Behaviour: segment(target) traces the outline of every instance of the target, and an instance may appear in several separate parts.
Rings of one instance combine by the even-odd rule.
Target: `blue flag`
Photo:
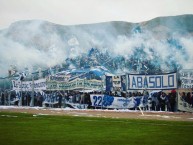
[[[112,81],[112,76],[106,76],[106,91],[111,91],[113,86]]]

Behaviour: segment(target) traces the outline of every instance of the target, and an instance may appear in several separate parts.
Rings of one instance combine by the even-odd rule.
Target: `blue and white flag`
[[[113,84],[112,83],[112,76],[106,76],[106,91],[112,91]]]

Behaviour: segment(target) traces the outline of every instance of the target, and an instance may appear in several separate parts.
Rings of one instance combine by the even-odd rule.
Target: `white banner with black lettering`
[[[177,88],[177,82],[176,73],[169,73],[171,74],[155,75],[128,75],[128,89],[148,89],[155,90],[160,89],[158,90],[169,89],[173,89]]]
[[[46,90],[46,79],[40,79],[38,80],[33,81],[35,82],[31,81],[24,81],[12,80],[13,90],[22,91],[31,91],[34,86],[34,90]]]

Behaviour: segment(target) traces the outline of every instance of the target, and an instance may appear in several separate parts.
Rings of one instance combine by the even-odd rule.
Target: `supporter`
[[[138,92],[137,91],[136,96],[141,96],[141,94],[142,93]]]
[[[121,93],[121,97],[127,98],[126,97],[126,93],[122,92]]]
[[[169,97],[169,101],[172,113],[173,112],[175,111],[176,103],[176,91],[174,90],[172,90],[170,96]]]
[[[37,97],[37,106],[41,106],[41,96],[38,92]]]
[[[116,96],[117,98],[118,94],[117,91],[115,91],[114,96]]]
[[[129,93],[127,91],[125,95],[127,95],[124,97],[128,98],[129,97]]]
[[[152,110],[156,111],[157,110],[156,107],[158,103],[156,102],[158,102],[157,99],[157,93],[151,93],[152,103]]]
[[[132,97],[132,92],[129,92],[128,95],[128,97]]]
[[[1,104],[2,106],[1,101],[2,95],[1,97],[2,93],[0,91],[0,106]]]
[[[91,104],[90,96],[87,92],[85,95],[85,104],[88,104],[88,108],[91,108],[92,102]]]
[[[72,103],[76,103],[76,93],[74,92],[72,92]]]
[[[191,93],[189,91],[186,96],[186,102],[191,105]]]
[[[76,93],[76,103],[80,102],[80,93]]]
[[[84,104],[85,100],[84,102],[85,96],[84,92],[82,95],[81,93],[80,100],[80,104]]]
[[[142,96],[141,93],[139,95],[144,98],[143,99],[144,103],[143,101],[145,109],[147,109],[151,110],[152,108],[152,98],[149,98],[149,94],[147,90],[145,90],[144,89],[143,94]]]
[[[144,90],[142,97],[143,96],[149,96],[149,94],[147,90]],[[141,93],[140,92],[140,94],[141,94]]]
[[[193,109],[193,91],[191,97],[191,103]]]
[[[62,104],[62,95],[60,94],[58,94],[59,99],[58,102],[58,107],[61,108]]]
[[[135,110],[137,106],[136,105],[137,103],[135,99],[136,94],[133,92],[132,96],[130,98],[129,109],[131,110]]]
[[[137,95],[135,94],[137,93],[133,92],[131,97],[135,97]]]
[[[64,109],[67,105],[66,104],[68,95],[67,94],[65,91],[64,96],[62,99],[62,101],[63,103],[62,102]]]
[[[147,108],[150,112],[151,111],[153,106],[152,101],[152,96],[148,96],[147,103]]]
[[[66,91],[65,96],[65,100],[68,101],[69,101],[69,95]]]
[[[167,110],[165,111],[171,111],[171,107],[169,99],[171,95],[171,93],[167,94],[166,95],[166,104]]]
[[[32,94],[28,94],[27,97],[27,106],[29,106],[30,105],[31,97],[30,95]],[[17,103],[16,106],[18,103],[17,101]]]
[[[159,102],[159,98],[161,94],[161,92],[157,92],[156,94],[155,92],[155,96],[153,100],[155,103],[155,111],[159,111],[160,109]]]
[[[181,100],[185,102],[186,98],[185,92],[182,92],[181,94],[180,92]]]
[[[35,92],[34,95],[34,106],[37,106],[37,97]]]
[[[162,92],[159,98],[159,104],[161,111],[165,111],[166,99],[166,94],[163,92]]]
[[[1,93],[1,105],[4,105],[4,93]]]
[[[72,100],[73,102],[73,97],[71,93],[69,95],[69,102],[72,103],[73,103]]]

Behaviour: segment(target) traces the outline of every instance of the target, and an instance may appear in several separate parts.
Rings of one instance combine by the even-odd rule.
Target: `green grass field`
[[[0,112],[0,144],[3,145],[189,145],[193,144],[193,122],[184,122],[144,120],[113,119],[107,118],[76,117],[60,116],[33,116],[32,114],[16,113],[12,113]]]

